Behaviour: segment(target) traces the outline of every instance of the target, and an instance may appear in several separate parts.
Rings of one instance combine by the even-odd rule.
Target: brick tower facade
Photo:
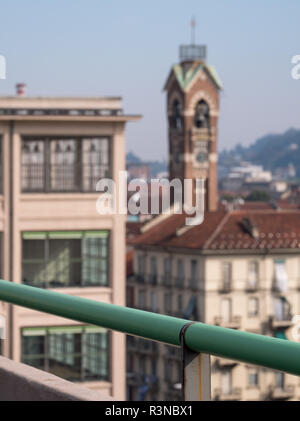
[[[217,165],[217,130],[219,110],[219,93],[222,88],[221,83],[214,69],[205,63],[206,46],[189,45],[180,47],[180,63],[173,66],[164,88],[167,93],[167,107],[169,138],[169,172],[171,180],[175,178],[184,179],[205,179],[206,193],[206,210],[213,211],[218,208]]]

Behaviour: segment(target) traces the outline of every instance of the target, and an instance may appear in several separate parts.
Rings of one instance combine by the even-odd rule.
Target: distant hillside
[[[128,165],[128,163],[135,164],[140,164],[145,163],[143,164],[149,165],[151,173],[151,177],[155,177],[158,173],[163,172],[167,172],[168,170],[168,166],[166,162],[164,161],[145,161],[140,158],[132,152],[128,152],[126,156],[126,161]]]
[[[286,169],[291,164],[293,164],[296,170],[296,174],[299,179],[300,175],[300,130],[290,129],[282,134],[270,134],[258,139],[256,142],[248,147],[245,147],[238,145],[232,150],[220,152],[220,165],[226,165],[235,164],[241,160],[252,162],[254,164],[262,165],[268,170],[274,171],[280,169]]]
[[[128,152],[126,156],[126,162],[129,163],[142,163],[142,160],[136,155],[132,152]]]

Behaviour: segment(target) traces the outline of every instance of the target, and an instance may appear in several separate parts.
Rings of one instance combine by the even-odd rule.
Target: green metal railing
[[[0,280],[0,301],[3,301],[36,310],[93,325],[99,326],[175,346],[180,346],[180,334],[183,327],[191,321],[119,306],[99,302],[91,300]],[[300,376],[300,344],[286,340],[273,338],[261,335],[209,325],[197,322],[187,328],[185,334],[185,345],[194,352],[209,354],[252,364],[262,366]]]

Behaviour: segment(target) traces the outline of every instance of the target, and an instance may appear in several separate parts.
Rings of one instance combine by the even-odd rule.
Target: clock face
[[[208,157],[207,155],[208,154],[204,152],[200,152],[196,155],[196,159],[198,163],[202,163],[206,162]]]
[[[204,141],[200,141],[202,142],[195,142],[194,147],[194,152],[195,160],[197,164],[203,164],[207,162],[208,160],[208,142]]]

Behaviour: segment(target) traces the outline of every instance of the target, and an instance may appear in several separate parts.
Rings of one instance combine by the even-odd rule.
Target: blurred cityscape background
[[[8,77],[0,82],[0,201],[1,279],[100,301],[293,341],[293,316],[300,314],[300,169],[299,82],[291,77],[291,58],[299,52],[298,18],[300,5],[297,1],[275,2],[252,0],[251,5],[236,0],[208,2],[167,0],[154,3],[82,0],[71,4],[55,0],[47,4],[27,0],[22,6],[14,0],[8,3],[1,1],[0,52],[6,59]],[[6,321],[6,338],[0,341],[0,353],[3,357],[32,366],[119,400],[176,401],[182,399],[182,369],[179,349],[158,343],[0,302],[0,314]],[[150,185],[152,179],[205,179],[205,215],[203,225],[185,226],[186,215],[163,214],[163,200],[170,193],[166,187],[159,188],[160,215],[145,214],[101,215],[96,212],[97,181],[111,177],[119,188],[119,171],[127,171],[128,182],[138,179]],[[300,381],[294,376],[218,357],[211,357],[211,395],[213,400],[300,400]],[[138,205],[144,197],[142,192],[129,193]],[[154,196],[149,188],[146,199],[150,203]]]

